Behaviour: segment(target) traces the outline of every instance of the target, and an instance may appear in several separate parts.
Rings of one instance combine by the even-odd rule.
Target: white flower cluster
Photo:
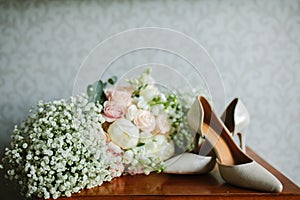
[[[181,120],[179,124],[179,126],[176,133],[173,138],[176,148],[176,153],[180,153],[188,151],[191,151],[194,147],[194,140],[193,142],[196,133],[192,130],[188,124],[187,115],[187,113],[190,108],[196,97],[200,95],[204,96],[208,99],[210,99],[208,93],[204,90],[191,91],[187,92],[183,92],[178,90],[177,92],[176,90],[176,96],[180,99],[181,109]],[[203,141],[199,141],[200,143]]]
[[[126,168],[125,172],[132,174],[136,174],[143,173],[148,174],[153,171],[162,171],[165,167],[163,161],[173,156],[175,149],[174,143],[172,139],[178,128],[182,116],[176,95],[160,91],[158,87],[154,84],[154,80],[150,75],[150,69],[136,78],[128,81],[130,85],[124,85],[106,90],[106,99],[104,103],[103,114],[106,120],[104,127],[112,142],[120,147],[125,151],[124,156],[124,164]]]
[[[147,175],[151,172],[155,171],[157,172],[161,172],[165,169],[165,165],[164,160],[170,158],[174,153],[174,146],[173,142],[168,142],[166,137],[162,135],[155,135],[150,141],[129,149],[124,153],[123,160],[124,163],[127,168],[126,172],[132,175],[137,174],[143,173]]]
[[[71,97],[70,101],[62,100],[46,103],[40,101],[37,106],[36,110],[32,111],[30,116],[24,121],[20,127],[15,127],[10,148],[6,148],[5,156],[2,161],[7,171],[7,178],[17,181],[21,187],[22,193],[29,198],[57,198],[61,196],[69,196],[85,188],[89,188],[100,185],[105,181],[109,181],[123,172],[122,158],[121,153],[116,153],[110,150],[105,137],[101,137],[103,131],[101,125],[105,120],[101,114],[102,106],[89,103],[86,96],[78,96],[77,98]]]

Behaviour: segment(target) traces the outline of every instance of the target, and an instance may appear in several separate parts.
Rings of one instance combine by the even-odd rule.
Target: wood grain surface
[[[300,188],[265,161],[249,148],[246,149],[248,154],[272,173],[284,184],[283,192],[279,193],[268,193],[245,189],[232,186],[224,182],[219,173],[217,167],[209,174],[199,175],[185,175],[161,174],[153,173],[147,176],[146,175],[124,176],[116,179],[109,183],[104,183],[102,186],[91,189],[84,190],[77,194],[72,195],[70,198],[58,198],[61,200],[85,200],[108,199],[200,199],[212,199],[216,200],[221,199],[229,199],[233,200],[238,199],[300,199]]]

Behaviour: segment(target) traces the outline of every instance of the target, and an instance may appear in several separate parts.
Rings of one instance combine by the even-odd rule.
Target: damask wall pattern
[[[272,1],[262,0],[237,1],[232,0],[224,1],[128,1],[72,1],[0,1],[0,120],[1,156],[5,147],[9,143],[10,135],[14,125],[19,123],[26,117],[31,106],[35,104],[39,99],[50,100],[65,98],[71,95],[75,76],[80,65],[91,49],[101,41],[112,35],[128,29],[140,27],[161,27],[173,29],[184,33],[194,38],[206,48],[217,65],[223,80],[226,93],[226,102],[235,97],[242,98],[249,110],[251,117],[251,124],[247,139],[248,145],[273,165],[299,185],[300,181],[300,147],[299,143],[300,115],[300,0]]]

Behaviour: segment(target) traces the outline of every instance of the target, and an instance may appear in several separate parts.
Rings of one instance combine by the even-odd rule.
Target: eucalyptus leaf
[[[88,85],[87,90],[87,91],[89,102],[94,102],[95,92],[94,86],[92,85]]]
[[[103,88],[104,84],[100,79],[97,83],[96,90],[97,93],[101,93],[103,91],[104,87]]]
[[[103,105],[106,100],[106,96],[104,92],[104,90],[101,95],[99,103],[102,105]]]
[[[95,91],[93,85],[88,85],[87,89],[87,93],[89,97],[94,95],[95,93]]]
[[[113,76],[106,81],[108,82],[102,82],[104,81],[100,80],[91,85],[88,85],[87,89],[87,93],[89,98],[89,102],[93,102],[95,103],[100,102],[98,103],[102,105],[107,99],[104,90],[107,87],[108,83],[112,85],[116,83],[117,79],[117,76]]]
[[[95,95],[94,102],[95,103],[100,102],[100,95],[98,93]]]
[[[116,83],[117,79],[117,76],[112,76],[112,77],[108,79],[108,83],[112,85]]]

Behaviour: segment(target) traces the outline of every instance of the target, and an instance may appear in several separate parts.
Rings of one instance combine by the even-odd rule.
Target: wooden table
[[[218,172],[216,167],[211,173],[203,175],[182,175],[160,174],[153,173],[147,176],[146,175],[124,176],[116,179],[109,183],[104,183],[102,186],[87,190],[83,190],[81,193],[72,195],[70,198],[58,198],[61,200],[85,200],[108,199],[200,199],[212,199],[216,200],[223,199],[231,199],[229,200],[241,199],[300,199],[300,188],[256,154],[251,149],[247,148],[247,152],[248,154],[272,173],[283,183],[283,192],[279,193],[267,193],[244,189],[232,186],[224,182]]]

